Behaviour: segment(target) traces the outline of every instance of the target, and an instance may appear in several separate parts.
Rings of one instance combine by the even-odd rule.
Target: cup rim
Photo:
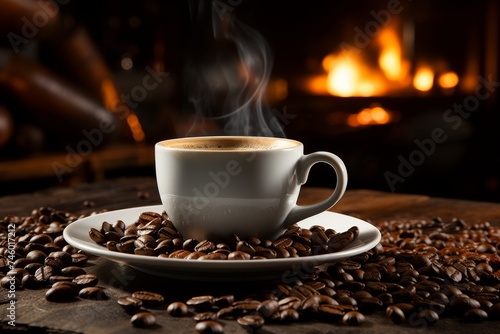
[[[170,143],[172,144],[191,141],[195,142],[204,141],[216,141],[221,139],[238,141],[239,140],[266,141],[278,141],[285,144],[274,146],[276,147],[259,148],[245,149],[244,152],[261,151],[279,151],[293,149],[303,145],[301,142],[293,139],[278,137],[248,136],[198,136],[194,137],[182,137],[167,139],[159,141],[154,145],[158,148],[168,150],[195,152],[236,152],[233,150],[227,150],[214,148],[210,148],[209,150],[201,148],[193,148],[170,146],[165,145],[165,143]]]

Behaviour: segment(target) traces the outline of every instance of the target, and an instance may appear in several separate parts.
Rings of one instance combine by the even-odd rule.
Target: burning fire
[[[410,60],[405,57],[406,52],[402,40],[399,25],[396,23],[380,29],[379,34],[375,36],[371,48],[329,54],[322,60],[322,66],[326,73],[310,79],[307,84],[310,92],[317,94],[329,94],[342,97],[361,96],[376,96],[406,93],[414,91],[429,92],[437,85],[444,90],[454,89],[459,83],[459,78],[456,73],[448,70],[444,71],[442,67],[427,65],[411,69]],[[377,63],[368,61],[373,58],[377,58]],[[375,57],[371,53],[375,52]]]
[[[392,121],[396,118],[395,114],[377,104],[375,104],[367,108],[363,109],[357,113],[349,115],[347,119],[347,124],[352,127],[364,126],[367,125],[379,125],[386,124]]]

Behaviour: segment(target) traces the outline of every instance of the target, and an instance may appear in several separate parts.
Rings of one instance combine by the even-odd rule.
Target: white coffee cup
[[[227,240],[233,233],[242,238],[254,236],[264,239],[274,240],[282,234],[290,225],[331,208],[344,194],[348,178],[345,166],[340,158],[330,152],[316,152],[304,156],[302,143],[291,139],[241,136],[214,136],[171,139],[158,142],[155,146],[156,173],[158,189],[164,208],[174,225],[184,238],[219,240]],[[311,205],[301,206],[296,205],[301,185],[305,183],[311,167],[318,162],[326,163],[332,166],[336,174],[336,188],[327,199]]]

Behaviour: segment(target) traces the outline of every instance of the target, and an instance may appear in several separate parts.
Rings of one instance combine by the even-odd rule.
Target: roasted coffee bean
[[[134,246],[137,248],[145,248],[143,247],[155,248],[157,245],[155,238],[150,235],[142,235],[135,239],[134,242]]]
[[[235,315],[233,311],[233,307],[224,307],[226,308],[221,308],[217,313],[217,318],[220,319],[234,319]]]
[[[45,244],[53,242],[53,240],[51,236],[47,234],[41,233],[43,234],[38,234],[32,237],[29,241],[31,243],[35,243],[44,245]]]
[[[134,246],[135,240],[131,239],[124,242],[120,242],[116,244],[116,247],[119,252],[126,253],[133,253],[135,248],[135,244]]]
[[[257,315],[247,315],[237,319],[238,324],[242,326],[244,328],[254,330],[261,328],[264,324],[264,320],[261,316]]]
[[[332,252],[336,252],[344,248],[350,244],[354,239],[356,234],[351,231],[345,231],[347,232],[338,233],[329,238],[328,241],[329,250]]]
[[[301,299],[295,296],[289,296],[278,301],[279,307],[280,305],[280,310],[289,309],[287,308],[299,309],[299,308],[301,304]]]
[[[183,317],[188,315],[189,311],[188,312],[188,307],[185,303],[181,302],[173,302],[167,306],[167,313],[172,316],[177,317]]]
[[[189,260],[193,259],[197,259],[203,256],[206,256],[207,254],[203,252],[196,251],[189,254],[189,255],[184,258]]]
[[[60,270],[64,265],[61,259],[51,256],[49,256],[45,258],[44,262],[44,266],[48,266],[52,267],[55,271],[60,271]]]
[[[208,240],[204,240],[200,242],[194,247],[194,251],[204,252],[207,253],[212,251],[216,249],[216,245],[212,242]]]
[[[78,295],[79,297],[84,299],[99,300],[106,300],[109,298],[108,297],[103,289],[98,287],[85,287],[80,290]]]
[[[261,303],[259,301],[251,299],[245,299],[247,300],[235,301],[233,304],[233,310],[235,314],[240,316],[252,313],[257,310]]]
[[[65,276],[75,277],[86,274],[85,270],[83,268],[76,266],[71,266],[60,269],[61,274]]]
[[[65,302],[73,300],[76,296],[76,294],[75,290],[68,286],[62,285],[58,285],[60,286],[53,287],[46,291],[45,295],[45,299],[48,301],[53,302]]]
[[[54,271],[52,267],[48,266],[43,266],[36,270],[34,277],[39,281],[44,281],[48,282],[50,277],[53,275],[54,275]]]
[[[227,259],[227,255],[223,253],[219,253],[213,252],[212,253],[199,257],[198,260],[225,260]]]
[[[238,241],[236,245],[236,250],[239,251],[252,255],[256,254],[255,253],[255,248],[245,241]]]
[[[31,289],[36,289],[42,287],[44,284],[41,282],[35,279],[33,275],[29,274],[22,277],[20,285],[24,288]]]
[[[213,299],[213,303],[216,307],[221,308],[223,308],[231,306],[234,302],[234,295],[225,295]]]
[[[23,268],[13,268],[13,269],[7,272],[7,276],[13,276],[20,280],[24,277],[23,276],[31,274],[25,269]]]
[[[148,291],[137,291],[132,294],[132,297],[141,300],[144,306],[147,307],[153,308],[161,306],[164,302],[164,297],[160,294]]]
[[[286,310],[282,310],[279,314],[279,317],[280,321],[285,322],[291,322],[298,321],[300,317],[300,315],[298,311],[294,309],[284,309]]]
[[[16,290],[16,289],[21,287],[21,280],[17,278],[14,276],[5,276],[1,278],[0,283],[1,286],[6,289],[12,290]]]
[[[325,321],[330,322],[334,322],[339,321],[343,317],[345,313],[342,309],[337,306],[333,305],[320,305],[318,309],[318,316]]]
[[[396,324],[400,324],[404,322],[405,320],[405,315],[402,310],[398,307],[393,305],[386,307],[386,315],[392,322]]]
[[[480,308],[480,305],[478,301],[465,295],[460,295],[450,299],[449,307],[451,311],[459,316],[463,316],[466,311],[470,309],[476,308]]]
[[[143,247],[141,248],[135,248],[134,250],[134,254],[139,255],[148,256],[152,256],[154,252],[154,249],[152,248],[147,247]]]
[[[463,316],[465,321],[470,322],[480,322],[488,319],[488,313],[482,309],[480,308],[471,308],[465,312],[464,316]]]
[[[185,258],[191,254],[191,252],[187,250],[181,249],[182,250],[177,250],[173,252],[168,255],[169,258],[177,258],[181,259]]]
[[[247,253],[240,251],[235,251],[228,254],[227,257],[228,260],[249,260],[251,257],[251,255]]]
[[[54,288],[62,285],[67,286],[71,288],[75,291],[75,294],[78,294],[81,289],[78,285],[72,282],[64,281],[60,281],[58,282],[54,282],[56,283],[52,284],[52,288]]]
[[[91,287],[96,286],[98,282],[98,278],[96,275],[90,274],[84,274],[78,276],[74,278],[73,279],[72,281],[80,287],[82,288],[87,287]]]
[[[90,228],[89,232],[89,236],[92,240],[98,244],[103,244],[107,241],[106,240],[103,234],[98,230],[94,228]]]
[[[281,237],[272,243],[272,246],[276,248],[284,248],[292,246],[293,242],[293,241],[291,238],[287,237]]]
[[[198,333],[205,334],[216,334],[223,333],[224,331],[223,327],[219,322],[212,320],[208,320],[204,321],[201,321],[196,324],[195,329]]]
[[[269,318],[271,317],[279,311],[280,306],[277,301],[273,300],[265,300],[257,307],[256,311],[260,314],[265,318]]]
[[[143,305],[142,300],[139,299],[131,296],[127,296],[129,297],[123,297],[118,299],[117,302],[128,314],[133,314],[137,313],[142,306]]]
[[[142,212],[139,217],[138,219],[139,223],[146,224],[152,221],[157,218],[163,219],[162,218],[161,214],[160,214],[156,212],[148,211],[146,212]]]
[[[133,326],[141,328],[146,328],[154,326],[156,323],[156,316],[153,314],[149,312],[145,311],[134,314],[131,318],[131,322]]]
[[[197,296],[190,299],[186,302],[187,305],[194,308],[197,311],[204,311],[210,309],[214,304],[214,296],[205,295],[203,296]]]
[[[311,253],[311,247],[307,245],[296,242],[295,241],[292,245],[292,246],[296,251],[298,256],[309,256]]]
[[[68,282],[72,282],[74,278],[74,277],[58,275],[54,275],[49,278],[49,283],[52,284],[59,282],[65,281]]]
[[[39,250],[31,250],[26,256],[26,260],[30,261],[28,262],[31,263],[39,263],[43,264],[47,256],[43,251]]]
[[[83,266],[87,263],[88,259],[87,255],[79,253],[77,253],[71,255],[72,259],[72,264],[78,266],[82,267]]]
[[[206,311],[208,312],[204,312],[198,313],[192,318],[196,321],[202,321],[213,320],[217,320],[217,314],[216,312]]]
[[[349,311],[351,312],[347,312],[342,318],[342,323],[348,325],[359,325],[365,322],[365,317],[362,313],[355,311]]]
[[[427,323],[425,324],[431,325],[435,324],[439,319],[439,314],[436,312],[432,310],[423,310],[418,313],[416,317],[417,320],[423,320]]]

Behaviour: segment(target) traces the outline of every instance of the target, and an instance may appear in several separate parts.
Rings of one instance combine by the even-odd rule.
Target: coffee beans
[[[58,285],[60,286],[53,287],[48,290],[47,291],[45,295],[46,300],[52,302],[65,302],[73,300],[76,296],[76,293],[74,289],[68,286],[62,285]]]
[[[132,325],[136,327],[145,328],[154,326],[156,323],[156,316],[150,312],[144,311],[145,312],[140,312],[133,315],[130,321],[131,321]]]
[[[195,329],[198,333],[205,334],[217,334],[225,332],[222,326],[219,322],[212,320],[207,320],[205,321],[201,321],[196,324]]]
[[[172,302],[167,308],[167,313],[172,316],[177,317],[183,317],[187,315],[188,315],[188,307],[185,303],[181,302]]]
[[[192,260],[255,260],[309,256],[336,252],[346,247],[354,241],[360,232],[355,225],[347,231],[339,233],[332,230],[325,231],[324,227],[314,226],[309,230],[300,228],[296,225],[289,228],[283,236],[273,242],[253,237],[243,240],[235,235],[225,243],[216,244],[209,240],[182,239],[165,213],[143,212],[135,223],[123,229],[123,221],[112,226],[107,222],[103,222],[100,229],[90,228],[89,237],[98,244],[105,246],[108,250],[139,255],[163,257]]]
[[[203,333],[222,333],[224,322],[233,321],[252,332],[270,323],[306,321],[322,321],[350,325],[360,325],[374,313],[385,313],[389,321],[395,324],[432,324],[444,317],[451,317],[467,323],[500,318],[500,260],[499,253],[500,229],[485,223],[470,225],[461,220],[430,219],[373,223],[382,231],[381,243],[368,251],[320,269],[296,268],[295,275],[279,284],[268,286],[263,290],[248,284],[244,293],[238,289],[238,298],[231,294],[192,296],[180,301],[168,300],[168,306],[164,309],[166,295],[142,290],[118,299],[117,303],[131,316],[133,326],[145,327],[154,326],[159,315],[175,317],[191,317],[196,323],[196,331]],[[90,232],[99,241],[101,234],[108,249],[149,256],[174,257],[192,260],[206,260],[223,259],[241,261],[315,255],[332,252],[344,242],[355,239],[360,232],[354,227],[342,233],[316,226],[306,229],[293,226],[275,242],[254,237],[242,240],[236,235],[225,243],[215,244],[208,240],[182,239],[166,215],[148,212],[139,217],[136,223],[126,227],[123,221],[113,223],[103,222],[100,228]],[[17,220],[15,262],[11,262],[7,256],[3,232],[8,221],[0,219],[0,271],[2,288],[47,289],[45,297],[48,302],[75,302],[82,299],[103,300],[109,298],[99,283],[98,277],[86,272],[87,256],[66,244],[61,234],[65,226],[75,220],[76,216],[46,208],[34,210],[33,216]]]
[[[145,307],[156,307],[161,306],[164,302],[164,297],[160,294],[148,291],[137,291],[132,294],[132,297],[137,299],[140,300]]]

